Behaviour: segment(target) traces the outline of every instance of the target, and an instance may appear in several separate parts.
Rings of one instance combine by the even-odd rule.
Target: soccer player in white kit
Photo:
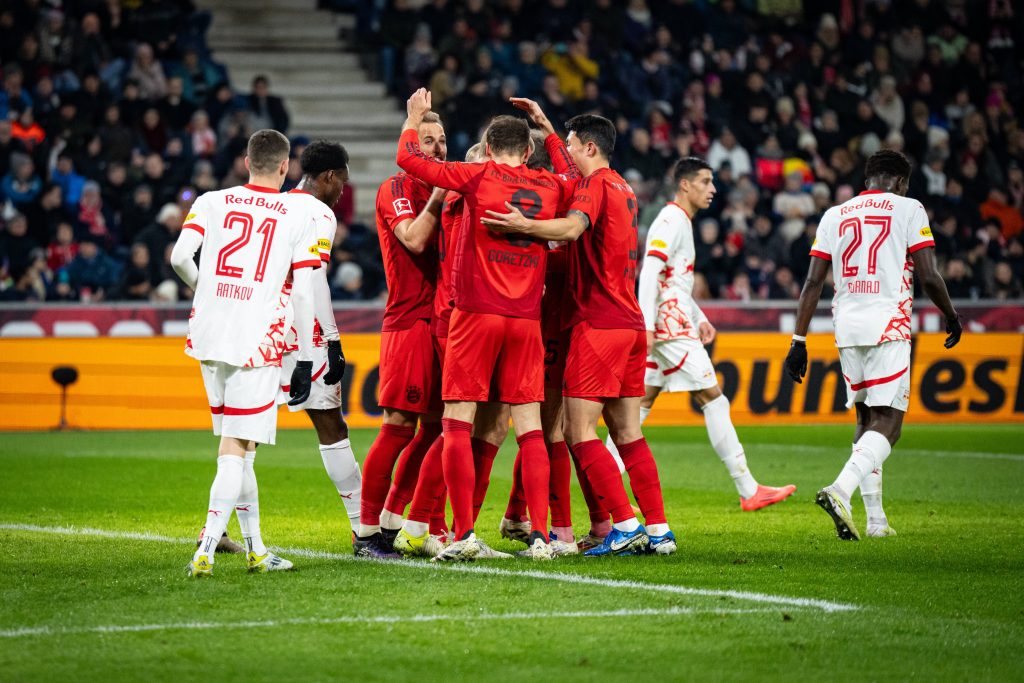
[[[852,519],[851,496],[859,486],[867,513],[867,535],[874,537],[894,536],[882,507],[882,466],[900,435],[910,396],[911,313],[915,272],[925,293],[946,317],[946,349],[959,343],[963,328],[936,265],[934,243],[927,216],[921,202],[905,197],[911,172],[909,160],[899,152],[884,149],[869,157],[865,171],[867,191],[824,213],[811,250],[811,266],[799,301],[796,329],[784,367],[794,381],[801,382],[807,368],[806,334],[830,266],[834,277],[833,317],[836,343],[847,388],[849,406],[856,406],[856,429],[852,454],[834,483],[818,491],[816,503],[832,517],[839,539],[860,540],[860,534]]]
[[[276,409],[285,337],[292,323],[288,312],[293,312],[298,339],[298,360],[291,379],[291,399],[298,404],[308,399],[312,374],[313,322],[312,274],[321,265],[310,204],[279,192],[288,171],[289,141],[274,130],[260,130],[249,138],[245,163],[251,175],[248,185],[205,193],[194,202],[172,254],[170,263],[195,293],[185,353],[199,360],[213,421],[214,434],[221,436],[217,472],[211,490],[204,536],[188,567],[189,576],[211,576],[215,550],[234,509],[245,540],[248,569],[259,572],[289,569],[293,564],[268,551],[259,532],[258,489],[253,465],[256,443],[274,444],[276,435]],[[199,247],[203,247],[198,268],[193,259]],[[290,296],[284,286],[289,276],[293,279]]]
[[[326,471],[341,499],[353,530],[358,529],[360,511],[361,473],[350,443],[347,425],[341,412],[341,381],[346,367],[326,273],[337,228],[337,220],[331,208],[339,199],[349,176],[347,152],[341,144],[324,140],[315,140],[305,148],[300,158],[303,175],[297,187],[287,193],[290,198],[308,204],[315,220],[318,252],[323,266],[313,272],[314,315],[312,380],[309,398],[303,403],[288,402],[289,379],[297,361],[293,329],[282,363],[280,402],[287,402],[290,412],[305,410],[318,436],[320,454]]]
[[[712,362],[703,345],[713,342],[716,331],[693,298],[695,252],[692,218],[699,210],[708,208],[716,191],[710,166],[700,157],[687,157],[679,160],[671,170],[676,196],[657,215],[647,234],[645,255],[639,280],[638,300],[645,319],[648,339],[647,371],[645,376],[646,394],[641,403],[641,422],[646,419],[661,392],[690,392],[703,413],[712,447],[728,470],[739,493],[742,511],[754,511],[779,502],[795,493],[795,486],[772,487],[759,484],[748,469],[744,450],[731,421],[729,400],[720,390]],[[615,447],[609,439],[607,445],[611,451]]]

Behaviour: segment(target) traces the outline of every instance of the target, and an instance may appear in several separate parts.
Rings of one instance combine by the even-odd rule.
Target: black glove
[[[948,335],[944,343],[945,348],[949,349],[958,344],[963,332],[963,328],[959,314],[954,317],[946,319],[946,331]]]
[[[793,340],[789,351],[784,362],[784,367],[787,374],[797,383],[802,383],[802,379],[806,373],[807,369],[807,352],[805,342]]]
[[[309,397],[311,389],[312,361],[297,361],[291,377],[289,395],[291,399],[288,403],[291,407],[304,403]]]
[[[327,348],[328,370],[324,376],[324,382],[327,386],[336,384],[340,381],[344,374],[346,362],[341,345],[340,340],[328,341]]]

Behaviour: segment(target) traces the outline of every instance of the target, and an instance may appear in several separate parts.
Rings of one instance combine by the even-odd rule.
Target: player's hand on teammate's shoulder
[[[328,369],[324,377],[324,382],[327,386],[336,384],[340,381],[344,374],[346,363],[340,340],[332,340],[327,342],[327,349]]]
[[[480,219],[482,223],[495,231],[504,232],[524,232],[528,227],[528,220],[517,207],[506,201],[505,205],[509,212],[507,213],[500,213],[490,210],[485,211],[485,216]]]
[[[802,383],[802,379],[805,375],[807,370],[807,351],[805,342],[794,339],[784,362],[784,367],[786,372],[792,380],[798,383]]]
[[[954,317],[946,318],[946,327],[947,337],[944,343],[945,348],[949,349],[958,344],[961,338],[963,331],[963,326],[959,314]]]
[[[717,332],[711,323],[707,321],[701,321],[698,326],[700,341],[702,345],[708,345],[714,340]]]
[[[288,402],[290,406],[300,405],[306,401],[309,397],[311,389],[312,361],[297,361],[291,377],[289,395],[291,400]]]

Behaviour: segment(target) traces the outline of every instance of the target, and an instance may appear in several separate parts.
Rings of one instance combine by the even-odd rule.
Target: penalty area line
[[[379,561],[355,558],[351,555],[303,548],[273,547],[282,554],[309,558],[341,561],[378,562],[386,566],[406,567],[421,570],[432,570],[514,578],[524,578],[598,587],[698,597],[725,598],[770,605],[816,609],[827,613],[855,611],[861,609],[856,605],[812,598],[794,597],[748,591],[696,588],[673,584],[659,584],[630,580],[608,579],[558,571],[516,570],[469,564],[441,564],[408,560]],[[115,531],[91,528],[55,527],[13,523],[0,523],[0,530],[134,540],[181,544],[194,543],[194,539],[141,532]],[[603,560],[595,560],[596,565]]]
[[[535,612],[486,613],[461,615],[451,614],[382,615],[372,616],[355,615],[332,617],[305,617],[265,620],[222,622],[184,622],[160,624],[109,625],[75,628],[28,627],[0,630],[0,639],[76,635],[137,633],[188,630],[275,628],[290,626],[322,626],[356,624],[401,624],[443,622],[470,622],[567,619],[592,619],[648,617],[679,617],[703,615],[725,616],[758,613],[775,613],[774,609],[765,608],[739,609],[670,607],[662,609],[628,609],[600,611]]]

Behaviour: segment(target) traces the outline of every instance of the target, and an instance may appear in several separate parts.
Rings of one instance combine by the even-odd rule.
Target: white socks
[[[875,469],[880,469],[891,451],[891,446],[886,438],[878,432],[872,431],[866,431],[854,446],[850,458],[832,486],[835,491],[848,507],[852,493],[857,489],[868,475]]]
[[[882,467],[878,466],[866,475],[860,486],[861,494],[867,515],[868,525],[885,527],[888,523],[882,502]]]
[[[401,528],[403,524],[403,517],[400,515],[388,510],[386,508],[382,510],[380,517],[380,526],[384,529],[393,530]]]
[[[241,488],[235,508],[246,550],[260,556],[265,555],[267,551],[261,536],[259,510],[258,486],[254,468],[255,450],[245,453]]]
[[[634,517],[622,522],[613,523],[613,529],[627,533],[634,531],[640,526],[638,520]]]
[[[625,466],[621,458],[617,448],[612,439],[610,432],[605,443],[607,449],[614,459],[619,470],[620,474],[625,472]],[[640,407],[640,423],[643,424],[651,412],[651,408]]]
[[[321,456],[328,475],[340,496],[353,529],[358,529],[360,518],[361,488],[361,473],[350,444],[350,440],[346,438],[334,444],[319,446]]]
[[[669,525],[666,522],[661,524],[652,524],[648,525],[646,529],[649,536],[663,536],[670,531]]]
[[[705,404],[702,408],[711,445],[729,472],[741,497],[748,498],[757,492],[757,483],[748,470],[744,451],[730,418],[730,402],[724,394]]]
[[[209,562],[213,564],[216,547],[225,531],[232,512],[242,487],[244,458],[232,455],[224,455],[217,458],[217,472],[211,487],[207,519],[203,538],[192,559],[196,561],[202,556],[206,556]]]
[[[429,532],[429,523],[410,520],[405,520],[402,525],[402,528],[410,535],[417,538],[423,536]]]

